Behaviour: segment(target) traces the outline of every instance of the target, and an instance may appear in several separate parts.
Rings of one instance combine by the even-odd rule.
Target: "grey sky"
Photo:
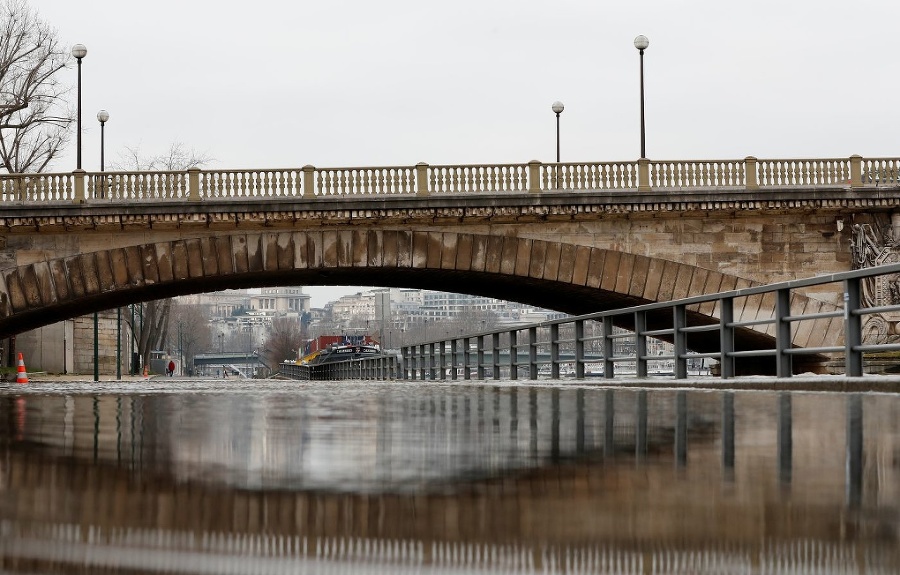
[[[111,162],[125,146],[140,148],[147,155],[162,153],[175,141],[215,158],[209,168],[253,168],[353,166],[551,161],[555,155],[555,118],[549,106],[562,100],[562,161],[627,160],[639,157],[638,53],[632,41],[640,33],[651,39],[645,58],[647,156],[653,159],[787,158],[897,155],[896,56],[900,51],[900,3],[892,0],[790,0],[741,3],[724,0],[645,0],[638,2],[591,0],[459,0],[439,3],[422,0],[334,0],[322,2],[156,0],[150,3],[115,0],[30,0],[43,19],[55,27],[64,44],[84,43],[89,50],[83,64],[84,168],[99,168],[98,109],[107,108],[106,153]],[[56,163],[53,171],[70,172],[75,166],[74,137],[69,152]]]

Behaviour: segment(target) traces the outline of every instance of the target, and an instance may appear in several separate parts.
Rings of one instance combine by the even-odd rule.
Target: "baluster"
[[[363,193],[360,180],[363,170],[357,169],[349,169],[346,171],[347,187],[347,194],[359,195]]]
[[[252,172],[253,184],[254,182],[252,197],[257,198],[266,196],[269,182],[269,172],[263,170],[260,170]]]
[[[435,192],[439,192],[443,191],[443,169],[434,167],[433,166],[430,170],[429,179],[429,185],[428,189]]]
[[[368,195],[374,195],[377,191],[372,189],[371,183],[372,177],[372,170],[368,169],[362,169],[358,171],[357,178],[357,184],[361,192],[362,193]]]
[[[786,185],[790,182],[793,163],[788,161],[778,162],[780,169],[779,180],[775,183],[782,185]]]
[[[284,196],[288,196],[293,195],[291,194],[293,182],[292,180],[293,172],[292,170],[284,170],[279,172],[280,182],[280,186],[278,190],[278,195]]]
[[[404,183],[403,188],[396,193],[415,193],[415,168],[403,168],[404,178]]]
[[[458,183],[459,179],[459,167],[451,167],[447,169],[447,192],[453,193],[459,191],[459,187]]]
[[[366,192],[371,195],[379,195],[380,193],[375,183],[375,179],[374,175],[377,170],[370,169],[366,169],[363,173],[363,180],[362,184],[365,188]]]
[[[405,175],[402,169],[398,168],[387,168],[382,170],[385,176],[386,188],[386,192],[389,194],[399,193],[406,189],[403,183],[403,179]]]

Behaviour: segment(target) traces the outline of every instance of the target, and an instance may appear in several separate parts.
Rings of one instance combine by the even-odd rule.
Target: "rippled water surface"
[[[890,394],[797,393],[620,389],[590,385],[479,384],[182,380],[161,378],[134,382],[38,382],[0,387],[0,568],[9,573],[519,573],[900,573],[900,397]]]

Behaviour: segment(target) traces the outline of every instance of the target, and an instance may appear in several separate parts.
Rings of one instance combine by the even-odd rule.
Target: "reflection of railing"
[[[855,187],[900,184],[900,159],[851,157],[835,159],[755,159],[650,161],[543,163],[536,161],[521,164],[437,165],[420,163],[415,166],[320,168],[307,165],[300,168],[275,169],[158,171],[76,172],[60,174],[0,174],[0,202],[24,202],[37,203],[101,201],[199,201],[207,199],[252,199],[356,197],[416,195],[512,193],[543,192],[558,190],[581,191],[661,190],[743,188],[747,190],[805,188],[813,186]]]
[[[794,357],[810,360],[832,356],[844,357],[844,375],[854,377],[863,376],[863,353],[900,351],[900,343],[868,343],[863,340],[866,318],[900,310],[900,305],[865,307],[862,300],[862,285],[869,278],[900,275],[900,263],[847,272],[603,312],[404,346],[402,350],[405,379],[511,378],[539,379],[549,371],[549,379],[560,379],[564,366],[573,365],[576,378],[594,375],[612,379],[626,363],[634,366],[634,371],[626,374],[641,377],[652,375],[648,367],[661,360],[673,360],[675,379],[687,379],[690,365],[697,366],[710,359],[719,362],[721,378],[736,376],[735,361],[750,358],[770,358],[777,377],[791,377]],[[841,284],[844,295],[844,308],[823,306],[811,312],[791,309],[792,297],[798,290],[835,283]],[[738,329],[747,333],[752,329],[759,336],[770,336],[775,347],[750,346],[736,347]],[[821,330],[834,335],[832,341],[844,340],[842,345],[802,347],[812,330]],[[650,352],[650,340],[666,340],[674,345],[671,353]],[[587,365],[602,365],[602,371],[591,373],[587,370]],[[613,330],[615,325],[629,325],[632,329],[626,332]],[[754,360],[755,367],[763,374],[767,365]],[[703,337],[699,346],[691,340]],[[714,347],[712,351],[691,350]],[[501,357],[507,357],[508,364],[501,363]],[[718,322],[708,316],[717,314]]]

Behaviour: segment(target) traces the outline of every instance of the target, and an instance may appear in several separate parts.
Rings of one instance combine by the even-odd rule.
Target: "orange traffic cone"
[[[144,380],[149,379],[149,372],[148,367],[146,364],[144,367],[143,374]]]
[[[17,377],[16,382],[20,384],[28,384],[28,378],[24,362],[23,354],[20,352],[18,353],[17,370]]]

